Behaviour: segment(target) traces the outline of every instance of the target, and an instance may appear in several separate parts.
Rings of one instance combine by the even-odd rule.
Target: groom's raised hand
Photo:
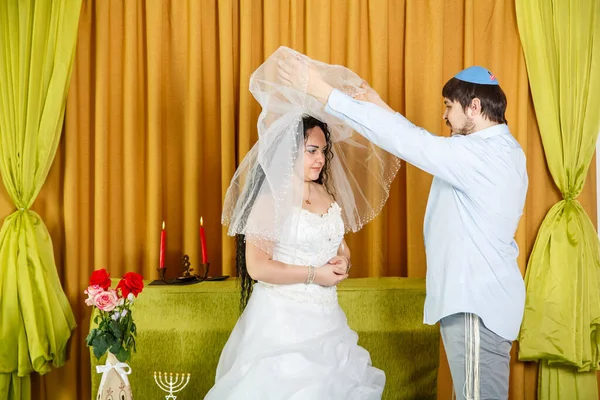
[[[358,100],[372,103],[390,112],[394,113],[396,112],[383,101],[378,93],[364,80],[359,88],[364,89],[358,94],[352,97]]]
[[[314,97],[322,103],[326,104],[328,98],[333,88],[324,81],[319,71],[299,55],[288,56],[278,62],[278,77],[283,84],[305,93]]]

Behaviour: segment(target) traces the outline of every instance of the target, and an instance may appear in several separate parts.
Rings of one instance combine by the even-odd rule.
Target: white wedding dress
[[[247,306],[232,332],[222,352],[217,369],[215,384],[205,398],[212,400],[353,400],[381,399],[386,375],[379,369],[372,367],[369,353],[357,344],[358,335],[349,328],[345,314],[338,305],[336,287],[324,287],[312,284],[274,285],[257,281]],[[300,208],[299,227],[297,237],[277,243],[272,258],[289,264],[322,266],[335,256],[343,238],[344,230],[340,207],[334,202],[325,215],[317,215]]]

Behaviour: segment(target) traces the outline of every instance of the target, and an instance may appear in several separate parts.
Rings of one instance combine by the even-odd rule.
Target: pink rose
[[[91,306],[95,305],[94,304],[94,297],[99,293],[103,292],[105,290],[99,285],[91,285],[83,292],[88,295],[88,297],[85,301],[86,305]]]
[[[97,293],[93,299],[93,301],[96,307],[103,311],[108,312],[112,311],[116,307],[118,303],[118,297],[115,290],[110,290],[108,291],[104,291]]]

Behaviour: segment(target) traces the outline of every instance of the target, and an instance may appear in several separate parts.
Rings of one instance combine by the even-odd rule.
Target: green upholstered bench
[[[147,286],[137,300],[133,311],[138,330],[137,351],[129,362],[133,372],[129,376],[134,398],[143,400],[164,399],[165,395],[154,382],[154,371],[191,373],[191,380],[187,387],[177,395],[179,400],[192,399],[202,399],[214,383],[214,376],[220,353],[239,315],[239,288],[234,278],[221,282],[206,282],[185,286]],[[436,399],[436,385],[439,360],[439,327],[422,324],[425,284],[423,279],[385,277],[349,279],[339,286],[338,291],[340,304],[347,316],[350,327],[359,334],[359,343],[370,352],[373,365],[385,371],[387,378],[383,399]],[[92,400],[95,398],[101,375],[94,372],[98,361],[91,353],[92,369]]]

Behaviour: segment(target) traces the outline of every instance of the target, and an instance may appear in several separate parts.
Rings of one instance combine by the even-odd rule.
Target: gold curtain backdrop
[[[150,279],[157,277],[160,227],[164,219],[167,227],[167,264],[175,268],[182,252],[189,254],[193,264],[201,258],[198,233],[200,215],[204,217],[212,274],[234,274],[234,243],[219,225],[222,199],[237,165],[256,140],[256,122],[260,109],[247,89],[251,73],[280,45],[286,45],[324,62],[346,65],[368,80],[390,105],[416,123],[437,134],[449,134],[442,120],[441,89],[446,80],[468,65],[483,65],[494,72],[508,96],[508,124],[527,155],[530,186],[525,210],[517,234],[520,268],[524,270],[541,221],[549,208],[561,198],[547,170],[533,106],[518,32],[513,0],[328,0],[247,0],[147,0],[143,1],[83,0],[75,62],[67,104],[64,134],[48,180],[33,207],[45,220],[54,243],[57,269],[79,325],[71,343],[70,358],[64,367],[34,381],[33,398],[59,400],[87,398],[90,392],[89,354],[85,344],[90,310],[82,302],[90,273],[97,268],[107,268],[114,278],[133,270]],[[353,254],[353,276],[426,276],[422,226],[431,177],[411,166],[403,165],[383,214],[348,241]],[[513,351],[510,399],[534,399],[536,395],[536,365],[517,362]],[[595,170],[591,169],[580,200],[592,220],[596,222]],[[451,381],[445,360],[440,366],[439,399],[450,399]],[[4,217],[14,210],[4,191],[0,197],[0,216]]]

